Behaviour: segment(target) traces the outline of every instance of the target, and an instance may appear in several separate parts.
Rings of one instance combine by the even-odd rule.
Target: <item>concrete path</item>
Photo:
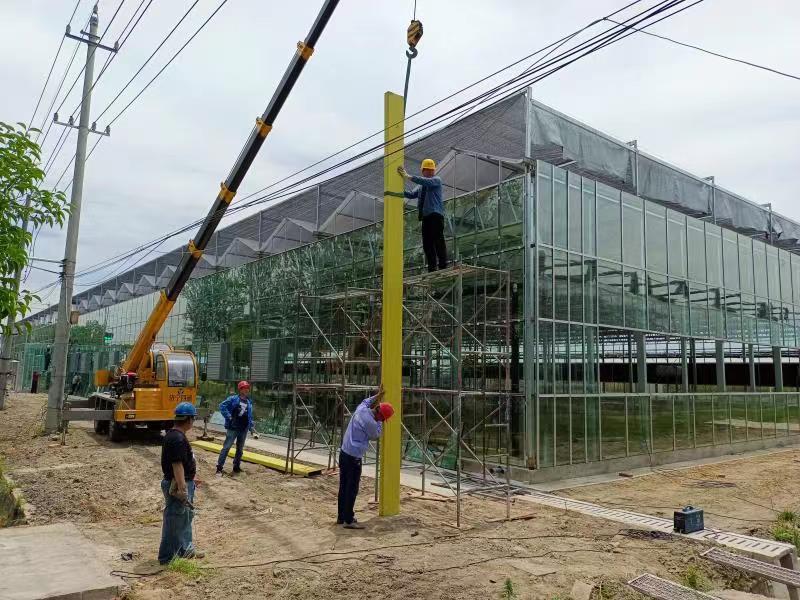
[[[70,522],[36,527],[15,527],[0,529],[0,597],[4,600],[102,600],[114,598],[118,592],[119,580],[109,575],[111,569],[100,560],[96,548]]]

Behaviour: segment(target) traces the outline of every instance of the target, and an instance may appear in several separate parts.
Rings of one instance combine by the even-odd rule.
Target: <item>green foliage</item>
[[[192,280],[183,293],[186,299],[187,328],[193,337],[193,343],[201,345],[206,343],[226,340],[230,324],[244,316],[244,310],[247,303],[247,288],[235,270],[231,272]]]
[[[509,578],[507,578],[504,583],[503,590],[501,597],[504,600],[513,600],[517,598],[516,592],[515,592],[512,580]]]
[[[681,580],[684,586],[700,591],[703,591],[711,589],[711,584],[709,580],[697,566],[693,565],[689,565],[683,574]]]
[[[16,273],[25,267],[29,258],[28,249],[32,241],[31,228],[45,226],[62,226],[68,213],[66,198],[62,192],[54,192],[40,188],[46,175],[41,168],[41,149],[31,138],[23,123],[18,123],[14,126],[0,122],[0,321],[4,324],[9,316],[15,319],[28,311],[31,303],[39,298],[29,290],[17,290]],[[4,325],[0,325],[0,333],[7,333]],[[28,227],[23,227],[23,223],[27,223]]]
[[[168,564],[166,568],[170,571],[193,577],[199,577],[201,573],[201,570],[197,563],[187,559],[178,557],[174,557]]]
[[[83,325],[79,325],[75,326],[70,329],[70,344],[81,345],[104,345],[105,327],[97,321],[90,321]]]
[[[780,522],[792,523],[796,523],[797,519],[797,515],[793,510],[785,509],[778,514],[777,520]]]

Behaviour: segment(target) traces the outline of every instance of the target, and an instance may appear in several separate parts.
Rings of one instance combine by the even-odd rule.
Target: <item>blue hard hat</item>
[[[176,406],[175,411],[175,417],[197,417],[197,411],[195,407],[192,403],[188,402],[181,402]]]

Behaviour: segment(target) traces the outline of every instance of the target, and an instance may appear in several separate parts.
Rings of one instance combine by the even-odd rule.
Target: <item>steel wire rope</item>
[[[524,86],[530,85],[530,82],[537,82],[581,58],[617,41],[617,38],[625,32],[624,26],[622,30],[613,31],[615,28],[602,33],[572,49],[551,60],[548,64],[541,65],[537,71],[554,65],[554,68],[537,77],[525,82]],[[184,232],[198,223],[195,222],[179,230],[158,238],[152,242],[143,245],[128,252],[116,256],[91,266],[90,268],[81,272],[78,276],[84,276],[101,270],[107,267],[110,262],[131,256],[143,251],[155,244],[161,244],[164,240]],[[421,125],[417,127],[413,130],[418,132],[436,125],[440,121],[447,118],[460,109],[465,107],[469,108],[469,105],[489,97],[500,89],[518,81],[521,77],[518,76],[505,83],[476,97],[469,101]],[[671,2],[662,2],[651,7],[651,14],[645,14],[649,11],[644,11],[633,17],[628,20],[645,15],[637,24],[662,12],[686,1],[687,0],[674,0]],[[338,164],[328,168],[306,179],[306,181],[317,177],[350,162],[358,159],[374,151],[383,147],[383,143]],[[232,208],[229,213],[234,214],[238,211],[262,202],[275,199],[277,193],[283,190],[279,190],[278,192]],[[595,40],[599,40],[594,47],[568,62],[561,65],[557,65],[558,61],[589,48],[588,44]],[[575,35],[571,34],[564,38],[512,64],[517,64],[538,53],[564,41]],[[654,11],[652,9],[662,4],[668,4]],[[284,189],[294,188],[299,184],[296,183]],[[666,16],[659,20],[669,17],[681,11],[676,12]],[[420,140],[416,140],[408,145],[412,145]],[[308,189],[315,186],[309,186],[303,189]],[[298,193],[298,190],[294,189],[294,193]],[[473,87],[474,84],[466,87]],[[703,0],[698,0],[696,4]],[[498,71],[502,72],[505,68]],[[442,102],[443,100],[436,103],[437,104]],[[612,35],[608,35],[610,31]],[[600,19],[597,22],[604,20]]]

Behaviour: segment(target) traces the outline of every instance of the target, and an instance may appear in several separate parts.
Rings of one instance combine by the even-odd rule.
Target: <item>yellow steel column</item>
[[[382,517],[400,514],[400,484],[402,417],[402,339],[403,299],[403,225],[404,201],[396,195],[403,192],[403,181],[396,169],[404,164],[403,137],[404,97],[387,91],[384,98],[385,126],[383,260],[382,330],[381,361],[382,380],[385,391],[385,398],[395,409],[394,416],[384,424],[380,457],[379,513]]]

